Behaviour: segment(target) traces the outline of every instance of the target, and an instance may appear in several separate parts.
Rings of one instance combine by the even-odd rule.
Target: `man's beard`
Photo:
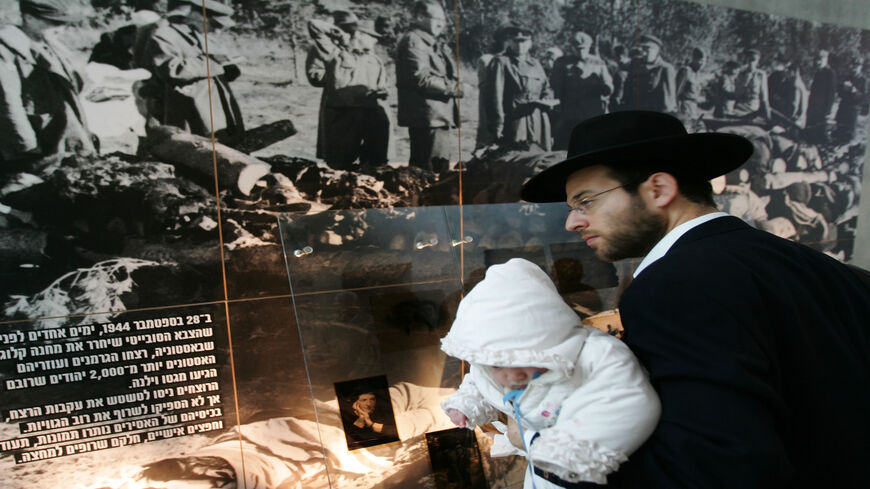
[[[619,216],[612,216],[613,227],[604,238],[596,251],[596,255],[599,259],[610,262],[630,258],[645,256],[660,239],[667,233],[667,218],[649,210],[645,207],[639,197],[635,196],[632,199],[632,205]]]

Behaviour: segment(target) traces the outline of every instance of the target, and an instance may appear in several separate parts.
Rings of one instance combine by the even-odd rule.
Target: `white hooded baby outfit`
[[[534,482],[536,489],[555,488],[583,481],[605,484],[607,474],[614,472],[653,432],[660,414],[659,400],[637,359],[621,341],[594,328],[582,325],[578,316],[564,301],[549,278],[540,267],[524,259],[512,259],[506,263],[489,267],[484,279],[461,301],[451,330],[442,340],[442,351],[470,363],[470,371],[464,378],[457,392],[442,403],[444,410],[455,409],[468,417],[467,426],[471,428],[496,421],[499,411],[517,419],[516,407],[504,398],[509,389],[496,382],[489,371],[489,366],[547,368],[546,372],[530,381],[517,400],[527,453],[516,450],[528,458],[535,471]],[[498,434],[492,455],[497,446],[513,446]],[[532,488],[532,469],[526,472],[526,488]]]

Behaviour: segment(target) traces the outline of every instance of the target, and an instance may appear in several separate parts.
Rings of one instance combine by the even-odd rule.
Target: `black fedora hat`
[[[647,165],[652,172],[661,171],[679,173],[681,177],[708,180],[738,168],[750,157],[753,151],[752,145],[747,139],[737,135],[717,133],[688,133],[678,118],[664,113],[649,111],[621,111],[594,117],[581,122],[572,131],[566,159],[542,171],[524,184],[521,193],[521,199],[530,202],[557,202],[566,200],[565,185],[567,178],[576,171],[591,166],[604,164]]]

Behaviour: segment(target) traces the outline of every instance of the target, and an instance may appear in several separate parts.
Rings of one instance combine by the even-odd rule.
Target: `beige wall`
[[[866,0],[694,0],[698,3],[750,10],[765,13],[865,29],[870,29],[870,1]],[[865,157],[863,180],[862,187],[864,191],[860,204],[860,210],[852,263],[870,270],[870,199],[865,195],[870,186],[870,158]]]

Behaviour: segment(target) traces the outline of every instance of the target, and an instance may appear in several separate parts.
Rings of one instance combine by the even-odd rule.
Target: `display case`
[[[316,415],[320,442],[331,457],[325,457],[329,487],[511,487],[522,484],[524,459],[491,459],[486,456],[491,437],[478,429],[473,437],[456,430],[440,408],[440,401],[459,387],[464,365],[440,351],[440,339],[448,332],[460,300],[484,275],[488,267],[520,256],[542,266],[580,316],[589,316],[614,307],[619,284],[618,267],[597,260],[579,237],[564,230],[564,204],[501,204],[382,209],[339,210],[313,214],[283,214],[279,221],[295,316],[290,323],[296,324]],[[464,454],[462,472],[453,469],[447,452]]]

